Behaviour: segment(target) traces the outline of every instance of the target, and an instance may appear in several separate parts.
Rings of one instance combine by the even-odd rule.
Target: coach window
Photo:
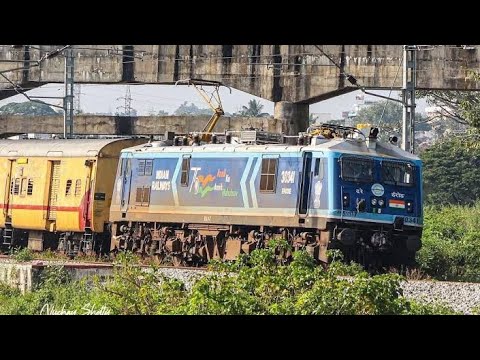
[[[278,165],[278,158],[262,158],[262,164],[260,184],[260,192],[275,193],[276,178],[276,174]]]
[[[72,180],[67,180],[66,185],[65,196],[70,196],[72,193]]]
[[[22,178],[21,181],[20,196],[22,196],[22,197],[26,196],[27,190],[27,178]]]
[[[75,185],[75,195],[76,197],[80,196],[81,192],[81,179],[77,179]]]
[[[181,185],[184,186],[188,186],[189,181],[190,163],[190,156],[186,157],[184,157],[182,161],[181,178]]]
[[[27,195],[32,195],[33,193],[33,179],[28,179]]]
[[[13,195],[17,195],[19,194],[20,182],[20,178],[15,178],[14,181],[13,191]]]

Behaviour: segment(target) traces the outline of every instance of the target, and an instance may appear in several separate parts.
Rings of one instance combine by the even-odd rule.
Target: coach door
[[[92,205],[92,189],[94,189],[93,168],[96,160],[89,160],[91,159],[85,161],[85,164],[88,168],[88,174],[85,181],[86,187],[85,194],[86,192],[86,203],[84,209],[83,218],[85,223],[85,227],[91,228],[92,222],[93,209],[91,209]]]
[[[12,176],[13,164],[16,160],[9,160],[8,171],[7,178],[6,176],[5,193],[4,205],[5,204],[4,210],[4,214],[6,217],[11,216],[12,207],[12,203],[14,190],[14,176]]]
[[[51,170],[50,189],[49,196],[48,207],[47,220],[56,220],[57,216],[57,207],[58,195],[60,179],[60,161],[51,161]]]
[[[300,188],[299,215],[306,215],[308,210],[309,198],[311,185],[312,169],[312,152],[304,152],[303,157],[303,163],[301,179]]]
[[[123,158],[121,166],[121,174],[123,181],[122,181],[121,204],[121,211],[126,212],[128,208],[129,204],[130,192],[131,182],[132,168],[131,164],[132,160],[131,158]]]

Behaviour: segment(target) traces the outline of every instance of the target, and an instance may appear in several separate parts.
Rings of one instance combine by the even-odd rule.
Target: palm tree
[[[241,109],[240,114],[241,116],[252,117],[262,117],[271,115],[267,113],[263,113],[262,110],[264,106],[258,101],[254,99],[253,99],[248,102],[248,107],[246,106],[242,106],[242,111]]]

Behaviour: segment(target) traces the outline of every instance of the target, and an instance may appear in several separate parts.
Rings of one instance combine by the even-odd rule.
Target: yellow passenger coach
[[[71,254],[80,251],[88,252],[94,249],[99,250],[109,238],[107,228],[112,193],[120,151],[124,148],[146,143],[146,139],[75,139],[63,140],[0,140],[0,202],[1,212],[0,217],[1,239],[0,244],[3,249],[27,245],[30,249],[40,251],[49,248],[61,250]]]

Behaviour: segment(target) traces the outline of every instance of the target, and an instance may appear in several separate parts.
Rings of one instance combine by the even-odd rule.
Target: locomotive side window
[[[318,179],[323,179],[324,175],[324,172],[323,167],[324,167],[322,158],[317,158],[315,159],[314,176],[320,178]]]
[[[144,172],[146,176],[151,176],[153,171],[153,160],[145,160],[145,170]]]
[[[188,186],[189,179],[190,165],[190,157],[184,157],[182,161],[181,178],[181,185],[184,186]]]
[[[260,184],[260,192],[264,192],[273,193],[275,192],[276,179],[276,175],[278,164],[278,158],[262,158],[262,164]]]
[[[140,176],[145,175],[145,162],[147,161],[143,160],[139,160],[138,165],[138,175]]]
[[[72,193],[72,180],[67,180],[66,185],[65,196],[70,196]]]
[[[415,166],[409,163],[396,162],[392,161],[382,161],[382,181],[387,184],[397,185],[404,186],[413,186],[415,182]]]

